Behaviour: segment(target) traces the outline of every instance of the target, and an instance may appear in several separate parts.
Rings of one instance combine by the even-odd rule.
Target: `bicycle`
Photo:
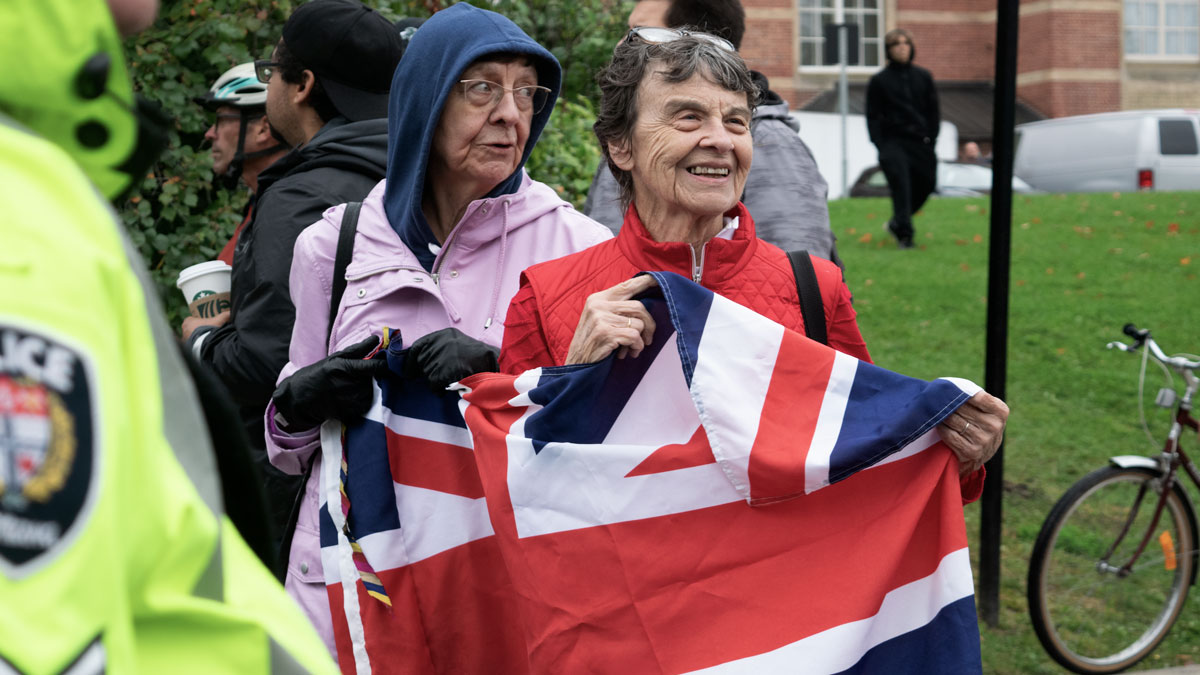
[[[1200,427],[1191,414],[1193,398],[1200,386],[1200,357],[1166,356],[1147,331],[1127,323],[1123,331],[1134,343],[1108,342],[1107,348],[1144,354],[1139,389],[1144,385],[1147,356],[1183,377],[1186,387],[1180,399],[1172,386],[1161,389],[1155,403],[1164,408],[1175,407],[1174,420],[1158,458],[1129,455],[1111,457],[1108,465],[1081,478],[1058,500],[1044,522],[1033,548],[1027,580],[1027,595],[1033,627],[1045,650],[1061,665],[1075,673],[1114,673],[1129,668],[1150,654],[1166,636],[1180,614],[1197,573],[1197,520],[1193,505],[1176,474],[1181,468],[1200,489],[1200,473],[1178,444],[1184,428],[1200,432]]]

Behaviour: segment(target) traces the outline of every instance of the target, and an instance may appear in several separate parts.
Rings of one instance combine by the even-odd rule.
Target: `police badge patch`
[[[44,335],[10,324],[0,323],[0,574],[20,578],[51,559],[69,543],[83,523],[85,510],[89,510],[96,484],[97,464],[94,407],[90,363],[83,352]]]

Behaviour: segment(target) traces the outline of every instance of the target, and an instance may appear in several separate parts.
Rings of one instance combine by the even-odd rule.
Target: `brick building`
[[[1200,108],[1200,0],[1022,0],[1020,10],[1017,92],[1019,103],[1017,121],[1125,109],[1179,107]],[[822,24],[833,22],[835,2],[842,2],[847,22],[858,24],[861,36],[859,66],[849,68],[852,110],[861,111],[866,80],[886,62],[881,39],[888,29],[903,26],[915,36],[916,62],[932,71],[943,99],[944,117],[959,124],[961,140],[975,140],[971,127],[990,129],[991,87],[995,55],[995,0],[743,0],[747,15],[747,32],[741,49],[751,66],[769,76],[773,88],[797,108],[834,110],[839,67],[823,64]],[[977,118],[981,111],[986,114],[986,125],[978,119],[954,119],[955,115]]]

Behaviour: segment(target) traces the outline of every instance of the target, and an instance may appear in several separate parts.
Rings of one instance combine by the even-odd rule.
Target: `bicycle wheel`
[[[1052,509],[1037,538],[1030,561],[1027,592],[1033,627],[1046,650],[1059,664],[1077,673],[1113,673],[1128,668],[1146,656],[1163,640],[1181,611],[1193,577],[1195,561],[1195,524],[1190,502],[1177,484],[1171,492],[1148,543],[1126,574],[1120,569],[1128,563],[1150,527],[1159,499],[1157,473],[1148,469],[1109,466],[1090,473],[1070,488]]]

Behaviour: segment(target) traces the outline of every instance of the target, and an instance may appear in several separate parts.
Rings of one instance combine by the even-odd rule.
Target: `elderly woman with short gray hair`
[[[806,334],[795,276],[785,252],[755,236],[753,219],[740,200],[753,155],[750,122],[757,92],[744,62],[728,42],[716,36],[680,29],[636,27],[616,49],[612,61],[599,77],[602,98],[595,132],[628,208],[618,237],[580,252],[528,268],[509,308],[500,360],[501,370],[515,373],[537,367],[596,362],[616,352],[618,358],[637,357],[654,336],[655,323],[641,302],[632,299],[655,283],[650,275],[633,276],[643,271],[672,271],[794,330]],[[960,461],[966,499],[976,498],[982,489],[982,465],[998,448],[1009,411],[1004,402],[981,391],[943,422],[939,430]],[[829,346],[863,360],[870,360],[839,267],[815,256],[812,260],[823,304]]]

